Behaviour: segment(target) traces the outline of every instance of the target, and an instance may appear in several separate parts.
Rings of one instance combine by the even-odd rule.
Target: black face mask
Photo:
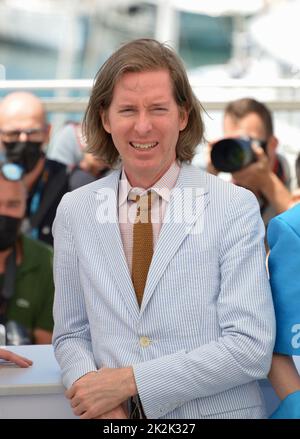
[[[4,251],[12,247],[13,247],[17,240],[22,220],[21,218],[17,218],[3,215],[0,215],[0,251]]]
[[[42,142],[35,142],[27,141],[25,142],[3,142],[6,151],[6,155],[7,161],[18,164],[23,167],[25,173],[31,172],[36,165],[39,159],[44,155],[41,150]]]

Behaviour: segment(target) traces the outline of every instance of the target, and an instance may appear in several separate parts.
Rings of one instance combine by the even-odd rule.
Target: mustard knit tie
[[[153,252],[153,236],[151,218],[151,199],[153,196],[149,191],[146,195],[140,196],[136,195],[137,208],[137,212],[133,229],[133,242],[132,265],[132,280],[139,306],[141,305],[149,268],[151,263]]]

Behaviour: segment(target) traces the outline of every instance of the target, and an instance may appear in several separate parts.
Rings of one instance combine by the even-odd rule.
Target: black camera
[[[265,151],[266,149],[267,142],[262,141],[248,137],[238,137],[236,138],[226,138],[219,141],[213,144],[211,152],[211,161],[213,165],[218,171],[223,172],[230,172],[230,173],[238,171],[252,163],[256,161],[256,158],[251,146],[252,142],[257,142]]]

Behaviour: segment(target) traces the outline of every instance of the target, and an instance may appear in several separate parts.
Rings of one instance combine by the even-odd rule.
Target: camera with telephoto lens
[[[267,142],[247,137],[238,137],[236,138],[225,138],[218,141],[212,145],[211,156],[211,161],[214,168],[220,172],[228,172],[230,173],[238,171],[246,167],[256,161],[256,156],[251,146],[254,141],[266,151]]]

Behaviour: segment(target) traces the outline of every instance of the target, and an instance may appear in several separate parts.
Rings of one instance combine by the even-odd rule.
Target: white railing
[[[4,80],[0,81],[0,90],[8,90],[6,91],[15,90],[53,90],[55,91],[60,90],[66,90],[64,91],[73,90],[90,90],[93,83],[92,79],[64,79],[60,80]]]
[[[229,100],[245,96],[252,96],[264,101],[272,111],[284,111],[289,112],[300,111],[300,80],[296,79],[258,82],[241,80],[233,80],[209,82],[205,81],[195,81],[191,78],[191,83],[206,110],[215,111],[223,110]],[[55,93],[55,97],[43,97],[42,99],[48,112],[79,112],[84,111],[88,101],[88,96],[93,83],[92,79],[69,79],[67,80],[4,80],[0,81],[0,93],[2,94],[18,90],[26,90],[34,92],[47,90]],[[85,95],[80,97],[72,97],[68,94],[75,91]]]
[[[222,112],[229,101],[242,97],[251,96],[265,103],[274,114],[275,125],[281,146],[281,151],[289,161],[292,175],[292,188],[296,187],[295,169],[294,162],[299,151],[300,139],[300,80],[280,80],[265,82],[259,82],[240,80],[233,80],[208,82],[197,78],[190,78],[192,86],[206,111],[204,117],[207,139],[212,139],[222,135]],[[12,91],[21,90],[27,90],[34,93],[49,91],[49,96],[41,98],[51,116],[51,124],[53,133],[68,119],[73,117],[69,113],[84,113],[93,83],[93,79],[80,79],[76,80],[0,80],[0,97]],[[73,97],[69,95],[75,92],[81,97]]]

